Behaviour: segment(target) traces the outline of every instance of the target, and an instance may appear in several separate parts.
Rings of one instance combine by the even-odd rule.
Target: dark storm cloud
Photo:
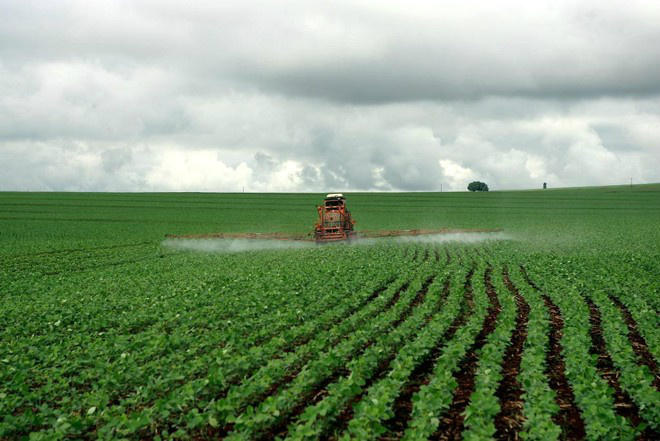
[[[53,1],[0,1],[0,156],[8,167],[0,177],[0,189],[143,190],[249,190],[253,191],[408,190],[464,189],[470,179],[487,179],[492,188],[524,188],[548,181],[553,185],[580,185],[619,182],[632,176],[638,181],[660,180],[660,5],[656,2],[476,2],[462,7],[454,2],[271,2]]]
[[[107,65],[127,69],[136,65],[157,66],[186,75],[181,86],[204,94],[231,83],[284,93],[354,103],[448,99],[475,99],[486,96],[521,96],[537,98],[584,98],[606,96],[642,96],[660,93],[660,12],[654,2],[503,2],[487,2],[459,8],[453,3],[423,2],[405,7],[396,2],[335,2],[311,6],[308,2],[256,3],[243,2],[210,4],[145,2],[20,2],[3,2],[0,46],[4,59],[25,62],[84,58],[103,61]]]
[[[391,4],[365,2],[351,7],[341,3],[322,6],[320,11],[310,12],[300,5],[286,14],[269,15],[261,27],[262,14],[256,12],[252,27],[241,13],[240,26],[229,26],[225,30],[228,41],[244,50],[239,57],[228,59],[217,57],[217,68],[238,80],[283,93],[328,99],[346,103],[399,102],[413,100],[472,100],[487,96],[519,96],[535,98],[587,98],[607,96],[646,96],[660,93],[660,31],[658,7],[650,3],[633,2],[626,5],[608,2],[543,4],[534,2],[484,3],[477,7],[456,8],[452,3],[427,3],[404,9]]]

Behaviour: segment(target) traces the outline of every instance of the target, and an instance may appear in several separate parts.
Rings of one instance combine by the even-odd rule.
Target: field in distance
[[[168,240],[165,235],[200,235],[218,233],[309,233],[315,221],[321,194],[91,193],[0,193],[0,439],[382,439],[660,439],[660,184],[633,186],[479,193],[358,193],[345,195],[359,230],[462,229],[499,230],[497,234],[430,236],[420,240],[373,239],[351,245],[282,247],[217,245],[213,240],[191,244]]]

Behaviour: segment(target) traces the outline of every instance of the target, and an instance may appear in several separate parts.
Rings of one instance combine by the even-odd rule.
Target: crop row
[[[434,439],[654,439],[660,431],[657,314],[649,288],[622,276],[617,266],[589,256],[578,259],[549,254],[528,255],[509,244],[384,244],[365,247],[338,247],[225,255],[205,255],[159,250],[155,256],[141,247],[122,249],[118,265],[76,271],[82,257],[78,251],[52,275],[40,270],[27,274],[22,262],[4,287],[24,287],[26,294],[3,310],[0,355],[0,438],[201,439]],[[649,269],[635,268],[622,257],[615,262],[641,278]],[[121,268],[131,268],[141,274],[113,279]],[[51,255],[45,255],[44,268],[54,263]],[[22,312],[41,319],[25,322]]]
[[[415,265],[418,260],[412,259],[413,246],[393,250],[369,250],[370,264],[357,268],[346,258],[329,267],[321,262],[315,275],[299,271],[300,261],[295,260],[274,272],[252,277],[249,272],[277,260],[277,255],[267,254],[243,263],[233,273],[218,274],[208,271],[208,262],[221,263],[224,256],[181,255],[171,272],[153,275],[154,286],[146,290],[141,286],[117,285],[116,279],[97,278],[96,286],[81,284],[74,289],[59,276],[50,282],[49,296],[38,298],[29,295],[4,310],[2,359],[8,368],[0,370],[3,387],[1,431],[7,434],[20,433],[22,427],[44,428],[45,433],[81,433],[103,426],[112,427],[134,419],[131,409],[173,398],[172,409],[182,409],[186,402],[197,403],[200,394],[216,395],[208,386],[212,383],[222,385],[231,380],[225,372],[236,372],[234,378],[239,379],[242,372],[258,366],[260,358],[280,352],[297,339],[317,334],[323,327],[337,322],[407,265]],[[308,300],[311,293],[302,288],[330,290],[313,303]],[[360,260],[367,249],[342,250]],[[25,322],[21,314],[22,307],[29,315],[43,319]],[[185,273],[189,282],[185,284],[169,284],[170,280],[181,279]],[[166,291],[159,291],[159,277],[169,283]],[[351,267],[354,278],[336,277]],[[381,264],[387,261],[396,261],[399,268]],[[136,297],[120,295],[122,290]],[[72,281],[83,276],[73,273]],[[229,363],[234,370],[223,368]],[[141,271],[150,272],[147,265]]]
[[[606,295],[584,284],[575,276],[574,269],[537,261],[529,265],[535,280],[542,281],[541,285],[546,293],[559,308],[565,324],[562,341],[562,354],[567,366],[566,372],[585,423],[586,436],[591,439],[632,439],[638,435],[651,436],[643,433],[647,425],[657,427],[658,419],[655,409],[659,400],[657,393],[651,386],[652,378],[634,359],[630,342],[627,337],[621,316]],[[604,323],[601,317],[603,311],[607,314]],[[611,366],[611,359],[617,360],[616,366]],[[617,368],[617,376],[612,373],[612,368]],[[640,415],[646,422],[641,423]],[[630,401],[631,395],[635,402]]]

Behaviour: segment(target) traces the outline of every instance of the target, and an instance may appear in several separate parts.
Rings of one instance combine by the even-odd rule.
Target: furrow
[[[652,383],[656,390],[660,391],[660,371],[657,362],[651,353],[645,340],[639,332],[637,325],[631,313],[621,301],[614,296],[609,296],[610,299],[620,311],[628,328],[628,337],[634,351],[638,358],[639,364],[647,366],[654,379]]]
[[[521,266],[521,271],[526,281],[533,289],[542,293],[543,300],[550,314],[551,320],[551,326],[549,346],[550,350],[547,355],[547,374],[549,378],[549,385],[556,395],[556,401],[560,409],[553,420],[562,430],[562,438],[569,440],[585,439],[586,434],[584,421],[575,402],[575,396],[566,376],[566,370],[563,358],[561,341],[564,325],[560,310],[548,296],[542,292],[538,286],[529,278],[525,268]]]
[[[468,404],[475,385],[475,374],[478,363],[478,352],[484,345],[489,334],[493,332],[501,306],[491,281],[491,271],[489,267],[483,275],[490,304],[482,328],[468,352],[461,362],[454,378],[458,384],[454,392],[452,402],[447,412],[442,416],[440,425],[437,431],[432,435],[431,439],[438,440],[453,440],[459,438],[464,428],[464,417],[463,413]]]
[[[278,423],[257,439],[263,440],[268,439],[272,439],[276,436],[286,436],[287,426],[293,421],[309,406],[313,406],[327,396],[327,387],[341,377],[346,376],[350,373],[344,369],[335,372],[312,393],[305,399],[301,400],[286,417],[281,419]],[[435,279],[435,276],[431,276],[424,281],[421,288],[417,293],[412,301],[398,319],[392,323],[390,329],[393,330],[399,327],[425,299],[429,287]],[[380,364],[376,376],[380,378],[385,375],[390,364],[397,354],[394,349]],[[370,341],[368,345],[364,347],[356,357],[361,355],[376,341]]]
[[[589,298],[585,296],[584,299],[589,308],[589,320],[591,327],[589,332],[592,342],[590,353],[597,357],[596,366],[600,375],[614,391],[615,412],[629,421],[633,427],[637,427],[643,424],[643,419],[640,415],[640,410],[627,392],[622,389],[618,379],[619,375],[606,348],[606,344],[604,339],[600,312],[594,302]],[[639,439],[654,439],[651,430],[643,430]]]
[[[240,405],[238,408],[234,409],[234,413],[238,414],[244,411],[247,406],[255,406],[269,397],[275,395],[293,381],[300,373],[306,364],[316,353],[311,352],[304,357],[288,369],[288,373],[278,380],[274,381],[269,388],[262,393]],[[392,297],[381,310],[374,313],[377,315],[383,314],[393,307],[399,301],[401,293],[405,291],[410,284],[410,281],[405,281],[396,291]],[[212,438],[225,437],[233,428],[233,424],[229,423],[218,429],[211,430]],[[325,344],[324,348],[335,346],[345,339],[350,331],[343,333]],[[341,371],[337,371],[327,378],[327,382],[321,383],[320,390],[322,390],[335,379],[339,377]],[[361,353],[373,345],[374,340],[370,339],[362,345],[358,351]],[[386,285],[368,297],[372,300],[376,298],[387,289]],[[360,321],[350,328],[354,330],[363,320]],[[221,401],[227,394],[225,393],[217,398]],[[248,384],[249,380],[243,383]],[[242,383],[239,387],[243,387]]]
[[[418,288],[413,292],[409,287],[407,291],[405,305],[397,306],[397,311],[387,311],[387,319],[379,324],[374,322],[372,331],[360,332],[353,338],[354,342],[347,345],[341,344],[334,347],[331,352],[307,365],[294,381],[267,398],[255,409],[249,408],[246,414],[238,416],[236,420],[236,425],[229,435],[230,439],[262,439],[271,438],[284,430],[287,424],[305,408],[309,406],[309,400],[323,391],[326,380],[344,369],[348,360],[359,357],[374,344],[386,329],[392,331],[397,328],[392,327],[401,315],[407,316],[418,304],[413,305],[418,295],[412,293],[419,292],[424,284],[422,279],[418,278],[415,284]],[[430,276],[428,268],[425,280]]]
[[[389,279],[385,284],[371,294],[366,298],[359,302],[345,313],[344,317],[338,321],[339,323],[349,317],[353,315],[358,311],[363,308],[385,291],[389,285],[393,283],[395,279]],[[295,351],[297,347],[302,346],[310,342],[313,338],[335,326],[337,322],[333,321],[327,323],[317,332],[308,334],[301,338],[288,344],[287,347],[282,350],[283,353],[290,353]],[[401,291],[407,288],[408,284],[406,283],[396,292],[400,295]]]
[[[427,352],[423,344],[438,326],[437,317],[454,316],[459,312],[460,300],[457,292],[448,293],[442,289],[440,284],[433,283],[428,288],[426,299],[410,319],[405,321],[400,328],[382,337],[377,344],[366,353],[350,362],[350,374],[328,387],[328,397],[313,406],[309,406],[295,424],[290,426],[287,439],[296,440],[320,439],[336,436],[355,422],[353,415],[362,411],[364,406],[372,402],[371,395],[376,389],[403,375],[407,378],[410,374],[404,374],[406,367],[401,363],[414,362],[406,356],[404,361],[400,357],[405,353],[423,354]],[[384,406],[391,401],[384,395],[379,395]],[[451,276],[447,271],[445,281]],[[391,397],[392,404],[396,397]],[[353,403],[358,405],[353,409]]]
[[[502,380],[495,394],[499,398],[500,412],[495,416],[496,435],[497,439],[517,439],[524,421],[523,412],[523,404],[521,397],[523,391],[520,383],[517,379],[521,365],[524,344],[527,337],[527,329],[530,307],[509,278],[508,271],[505,267],[502,271],[504,282],[508,290],[514,295],[517,308],[516,326],[512,338],[511,343],[506,350],[502,367]]]
[[[473,295],[472,289],[470,281],[475,269],[472,269],[468,274],[464,286],[465,297],[461,313],[453,320],[451,324],[438,343],[412,373],[409,381],[404,387],[402,392],[395,401],[393,407],[394,417],[386,422],[387,434],[381,437],[381,440],[397,440],[401,438],[408,425],[413,409],[412,398],[419,390],[423,385],[428,384],[429,378],[438,357],[442,352],[446,344],[455,334],[459,327],[463,326],[471,315],[474,308],[472,295]],[[445,297],[450,290],[449,279],[443,287]]]
[[[416,295],[412,302],[403,314],[392,324],[392,328],[397,328],[401,323],[407,319],[415,308],[424,301],[429,287],[433,281],[435,277],[433,276],[427,279],[423,284],[421,289]]]

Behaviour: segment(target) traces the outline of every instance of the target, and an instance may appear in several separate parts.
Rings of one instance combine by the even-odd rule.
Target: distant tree
[[[473,181],[468,185],[467,189],[472,192],[481,191],[489,191],[488,185],[486,183],[478,181]]]

